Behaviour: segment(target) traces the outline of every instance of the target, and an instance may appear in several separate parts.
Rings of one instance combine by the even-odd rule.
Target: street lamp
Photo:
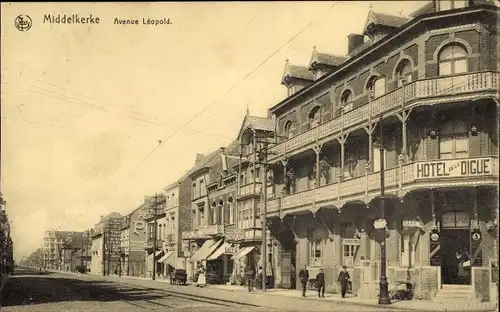
[[[386,275],[386,238],[385,201],[385,159],[383,141],[383,130],[382,121],[380,121],[380,133],[378,142],[373,143],[375,147],[379,148],[380,152],[380,220],[383,224],[380,228],[382,235],[380,246],[381,246],[381,257],[380,280],[379,285],[380,289],[378,304],[391,304],[391,300],[389,296],[387,276]]]

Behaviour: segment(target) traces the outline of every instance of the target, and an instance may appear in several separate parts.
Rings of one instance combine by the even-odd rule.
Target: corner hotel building
[[[268,155],[270,192],[267,201],[267,226],[272,239],[269,250],[276,288],[299,288],[298,273],[304,265],[308,266],[312,279],[321,267],[326,275],[327,291],[338,291],[336,277],[344,264],[351,275],[353,292],[364,298],[377,298],[380,269],[380,231],[374,229],[373,221],[380,217],[381,166],[385,175],[387,274],[389,282],[413,280],[415,297],[430,299],[447,290],[468,293],[483,300],[496,300],[491,290],[498,275],[498,157],[499,51],[498,32],[499,7],[492,1],[436,1],[424,6],[408,18],[369,11],[363,34],[351,34],[348,39],[348,56],[338,56],[321,53],[314,48],[309,66],[286,64],[282,81],[288,91],[288,97],[270,109],[270,118],[276,125],[275,142]],[[471,265],[458,274],[458,261],[450,261],[461,253],[468,253]],[[241,129],[240,138],[251,132]]]

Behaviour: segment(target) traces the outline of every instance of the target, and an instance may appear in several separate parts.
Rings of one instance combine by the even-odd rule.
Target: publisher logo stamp
[[[32,20],[31,20],[30,16],[22,14],[16,17],[14,23],[15,27],[20,31],[27,31],[31,28],[32,24]]]

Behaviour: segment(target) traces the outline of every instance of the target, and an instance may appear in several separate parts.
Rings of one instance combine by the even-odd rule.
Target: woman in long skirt
[[[197,287],[204,287],[206,284],[206,279],[205,270],[203,264],[201,264],[198,271],[199,273],[197,281]]]

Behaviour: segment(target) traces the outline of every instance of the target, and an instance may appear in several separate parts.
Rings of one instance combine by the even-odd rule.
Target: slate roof
[[[68,249],[78,249],[83,247],[81,246],[90,245],[91,245],[91,239],[87,239],[84,237],[79,237],[75,239],[74,239],[69,243],[65,246]]]
[[[409,14],[410,17],[417,17],[424,14],[430,13],[435,11],[434,3],[432,1],[424,5],[420,8]]]
[[[212,152],[207,155],[197,164],[189,171],[188,175],[190,175],[197,172],[198,171],[203,168],[212,166],[218,159],[219,161],[219,156],[220,156],[222,152],[219,147],[218,149]]]
[[[318,52],[319,51],[314,50],[311,59],[310,64],[310,68],[314,63],[318,64],[325,65],[333,67],[341,65],[347,58],[346,56],[338,56],[330,54]]]
[[[56,238],[59,240],[66,240],[66,239],[70,233],[71,234],[73,238],[80,237],[82,237],[84,234],[84,232],[65,231],[55,231]]]
[[[310,71],[308,67],[295,65],[291,65],[287,63],[282,79],[282,84],[284,84],[285,78],[290,77],[288,78],[293,78],[307,80],[314,81],[314,74]]]
[[[411,19],[404,17],[400,16],[396,16],[383,13],[378,13],[371,10],[370,11],[365,24],[364,31],[366,34],[367,27],[372,24],[379,25],[387,26],[389,27],[398,28],[402,26]]]
[[[249,116],[247,116],[247,119],[253,128],[256,130],[270,131],[274,132],[275,130],[275,120],[268,118]]]

